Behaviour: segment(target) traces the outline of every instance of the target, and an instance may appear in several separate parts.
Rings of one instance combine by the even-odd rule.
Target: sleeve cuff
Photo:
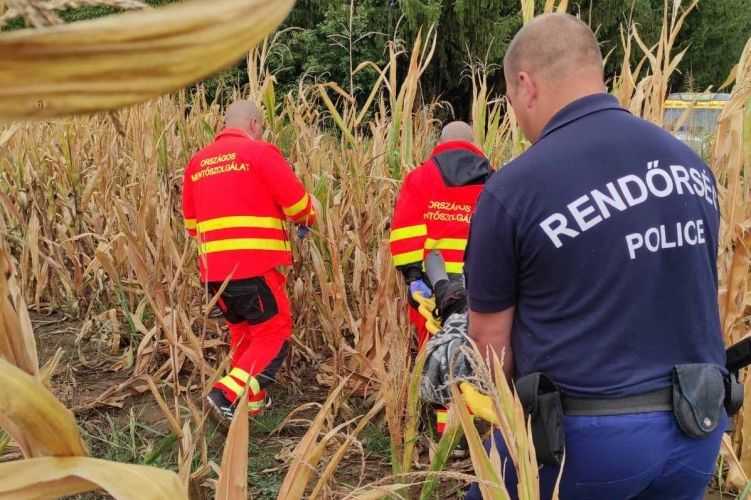
[[[516,305],[516,301],[514,299],[496,300],[483,300],[471,297],[469,297],[469,307],[471,311],[481,313],[489,314],[502,312]]]

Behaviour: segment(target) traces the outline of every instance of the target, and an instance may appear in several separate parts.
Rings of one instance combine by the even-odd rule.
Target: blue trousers
[[[566,439],[566,457],[560,491],[560,500],[702,500],[715,468],[723,432],[727,426],[727,421],[723,421],[716,431],[705,439],[693,439],[683,434],[671,412],[655,412],[631,415],[588,417],[564,417]],[[495,436],[496,444],[506,465],[504,480],[512,498],[516,500],[516,474],[502,438],[498,432]],[[559,467],[544,466],[540,470],[541,500],[549,500],[559,473]],[[473,484],[464,500],[482,500],[479,488]]]

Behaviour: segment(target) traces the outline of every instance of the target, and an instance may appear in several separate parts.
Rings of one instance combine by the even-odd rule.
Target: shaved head
[[[232,103],[227,109],[225,113],[225,126],[230,127],[241,127],[253,120],[258,121],[263,121],[263,117],[258,107],[252,102],[248,100],[239,100]]]
[[[557,81],[566,79],[582,71],[595,71],[602,75],[603,61],[601,52],[594,34],[587,24],[571,15],[562,13],[552,13],[538,16],[522,28],[515,36],[508,48],[504,60],[504,70],[511,75],[524,71],[549,81]]]
[[[461,121],[455,121],[446,125],[443,129],[441,135],[440,142],[443,143],[451,141],[461,141],[474,142],[474,132],[471,126],[465,122]]]
[[[536,142],[545,126],[557,112],[572,102],[590,95],[606,92],[601,51],[592,30],[583,22],[568,14],[554,13],[539,16],[521,28],[508,47],[504,60],[504,74],[506,82],[506,95],[524,135],[532,142]]]

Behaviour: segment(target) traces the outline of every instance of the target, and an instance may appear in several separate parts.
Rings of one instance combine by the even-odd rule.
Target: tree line
[[[387,41],[397,39],[408,49],[420,30],[435,25],[438,35],[435,57],[423,81],[423,97],[426,101],[441,100],[450,103],[458,118],[466,117],[471,94],[471,83],[465,76],[469,63],[485,65],[494,91],[504,92],[502,59],[509,42],[522,23],[519,0],[300,0],[283,26],[268,62],[282,91],[294,88],[301,78],[317,81],[333,81],[360,99],[366,96],[376,79],[375,70],[364,71],[351,78],[350,69],[365,60],[381,65],[387,61]],[[702,0],[688,17],[677,43],[676,50],[688,49],[672,85],[672,91],[702,91],[711,87],[716,90],[727,77],[751,34],[751,3],[747,0]],[[604,54],[609,54],[605,72],[612,78],[623,58],[619,31],[631,21],[636,23],[643,40],[649,45],[656,41],[661,28],[664,0],[572,0],[568,11],[581,17],[595,29]],[[243,61],[204,84],[212,98],[218,90],[247,83],[248,79]],[[62,12],[66,22],[95,17],[114,12],[110,7],[88,6]],[[149,4],[160,5],[181,0],[146,0]],[[638,49],[632,55],[635,63],[641,54]],[[545,0],[536,0],[540,11]]]

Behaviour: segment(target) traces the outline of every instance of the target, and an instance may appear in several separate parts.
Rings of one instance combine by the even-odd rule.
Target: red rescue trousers
[[[418,350],[422,348],[429,338],[430,336],[426,326],[426,320],[420,313],[417,308],[408,303],[408,317],[409,321],[415,328],[417,336],[417,344]]]
[[[222,390],[229,401],[234,403],[243,393],[247,387],[249,391],[249,411],[252,416],[264,409],[266,394],[265,388],[274,381],[274,376],[285,359],[288,348],[287,343],[292,333],[292,320],[289,300],[285,289],[286,277],[274,269],[260,276],[266,282],[276,304],[277,312],[272,317],[258,324],[251,324],[246,321],[234,322],[228,321],[231,345],[231,372],[215,384],[215,388]],[[227,301],[222,298],[217,302],[221,310],[227,315]]]

